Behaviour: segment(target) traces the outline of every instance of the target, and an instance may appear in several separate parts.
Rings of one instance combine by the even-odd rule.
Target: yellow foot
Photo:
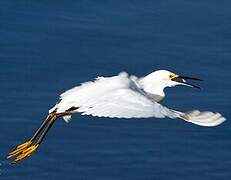
[[[16,149],[19,149],[27,147],[30,145],[31,145],[32,141],[28,141],[18,146],[17,147]]]
[[[12,157],[16,156],[21,153],[24,149],[28,148],[32,143],[32,141],[28,141],[16,147],[14,151],[10,152],[7,156],[7,160],[8,159]]]
[[[37,149],[39,145],[37,144],[38,145],[33,145],[23,150],[20,155],[17,156],[14,162],[15,163],[22,160],[27,157],[29,157],[35,150],[36,152],[36,148]]]

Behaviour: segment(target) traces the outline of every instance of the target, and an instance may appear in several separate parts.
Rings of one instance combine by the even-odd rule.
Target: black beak
[[[187,82],[186,80],[189,80],[202,81],[201,79],[192,77],[184,76],[178,76],[174,78],[173,77],[172,81],[175,81],[179,83],[179,85],[181,85],[193,88],[200,89],[201,89],[199,86],[195,85],[192,84]]]

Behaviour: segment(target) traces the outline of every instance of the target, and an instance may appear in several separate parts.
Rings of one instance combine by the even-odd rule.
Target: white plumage
[[[67,91],[60,95],[60,101],[54,107],[50,109],[48,115],[40,126],[28,141],[16,147],[12,152],[8,153],[7,158],[15,158],[14,163],[18,162],[28,157],[37,150],[47,133],[57,119],[61,117],[67,122],[71,119],[71,115],[75,113],[80,113],[83,115],[89,115],[101,117],[118,118],[162,118],[167,117],[175,119],[176,118],[182,119],[188,122],[203,126],[215,126],[220,124],[226,120],[220,113],[206,112],[201,112],[197,110],[185,113],[173,110],[161,105],[159,102],[165,97],[164,89],[167,87],[173,87],[177,85],[182,85],[190,87],[199,88],[199,87],[186,82],[186,79],[199,80],[198,78],[184,77],[165,70],[158,70],[144,77],[140,78],[134,76],[130,76],[126,73],[120,73],[119,75],[111,77],[99,77],[93,82],[87,82],[82,84]]]
[[[169,109],[157,102],[164,98],[164,87],[171,87],[177,85],[183,85],[192,86],[185,83],[185,79],[181,82],[171,80],[170,75],[176,76],[174,78],[179,76],[166,70],[160,70],[141,78],[138,78],[134,76],[129,77],[127,73],[123,72],[116,76],[110,77],[99,77],[93,82],[86,82],[79,86],[73,88],[60,95],[60,102],[50,109],[49,113],[55,111],[59,113],[65,112],[71,108],[75,107],[76,109],[71,112],[74,113],[78,112],[84,115],[89,115],[101,117],[118,118],[151,118],[149,117],[162,118],[166,117],[173,118],[179,118],[198,125],[205,126],[215,126],[226,120],[219,113],[194,111],[186,113],[181,112]],[[70,115],[64,117],[64,121],[69,121],[71,117]]]

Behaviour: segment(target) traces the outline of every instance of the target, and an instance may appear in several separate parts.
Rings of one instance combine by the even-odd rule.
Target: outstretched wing
[[[167,117],[175,119],[175,118],[179,118],[192,123],[202,126],[216,126],[220,124],[226,120],[222,115],[218,113],[208,112],[201,112],[197,110],[191,111],[185,113],[169,109],[156,102],[152,101],[142,94],[138,92],[131,89],[119,89],[108,93],[96,99],[98,100],[89,101],[81,106],[78,111],[85,115],[89,115],[101,117],[120,118],[146,118],[151,117],[162,118]]]
[[[178,117],[178,114],[177,114],[165,107],[159,104],[160,103],[153,102],[150,100],[145,96],[138,92],[131,89],[119,89],[107,93],[95,99],[92,99],[82,104],[78,110],[78,112],[82,112],[83,115],[91,115],[100,117],[121,118],[145,118],[152,117],[163,118],[167,116],[167,117],[174,118]]]

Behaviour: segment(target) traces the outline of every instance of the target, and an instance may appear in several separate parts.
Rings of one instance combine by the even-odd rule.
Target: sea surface
[[[143,1],[139,0],[67,0],[63,1],[1,0],[0,5],[0,180],[39,180],[43,179],[56,180],[227,180],[231,179],[231,127],[230,123],[231,113],[231,13],[231,1],[227,0],[218,1],[212,0],[165,0],[161,1],[147,0]],[[201,91],[182,87],[166,89],[167,96],[163,103],[168,107],[183,111],[195,109],[217,111],[222,113],[228,120],[218,127],[210,128],[197,126],[180,120],[162,119],[112,119],[75,115],[69,124],[61,120],[56,122],[44,141],[39,150],[26,160],[16,165],[12,165],[5,158],[6,154],[17,145],[28,139],[46,116],[48,111],[57,101],[61,93],[85,81],[93,80],[96,76],[113,76],[124,70],[139,77],[159,69],[166,69],[180,74],[198,77],[204,80],[198,84],[203,88]]]

